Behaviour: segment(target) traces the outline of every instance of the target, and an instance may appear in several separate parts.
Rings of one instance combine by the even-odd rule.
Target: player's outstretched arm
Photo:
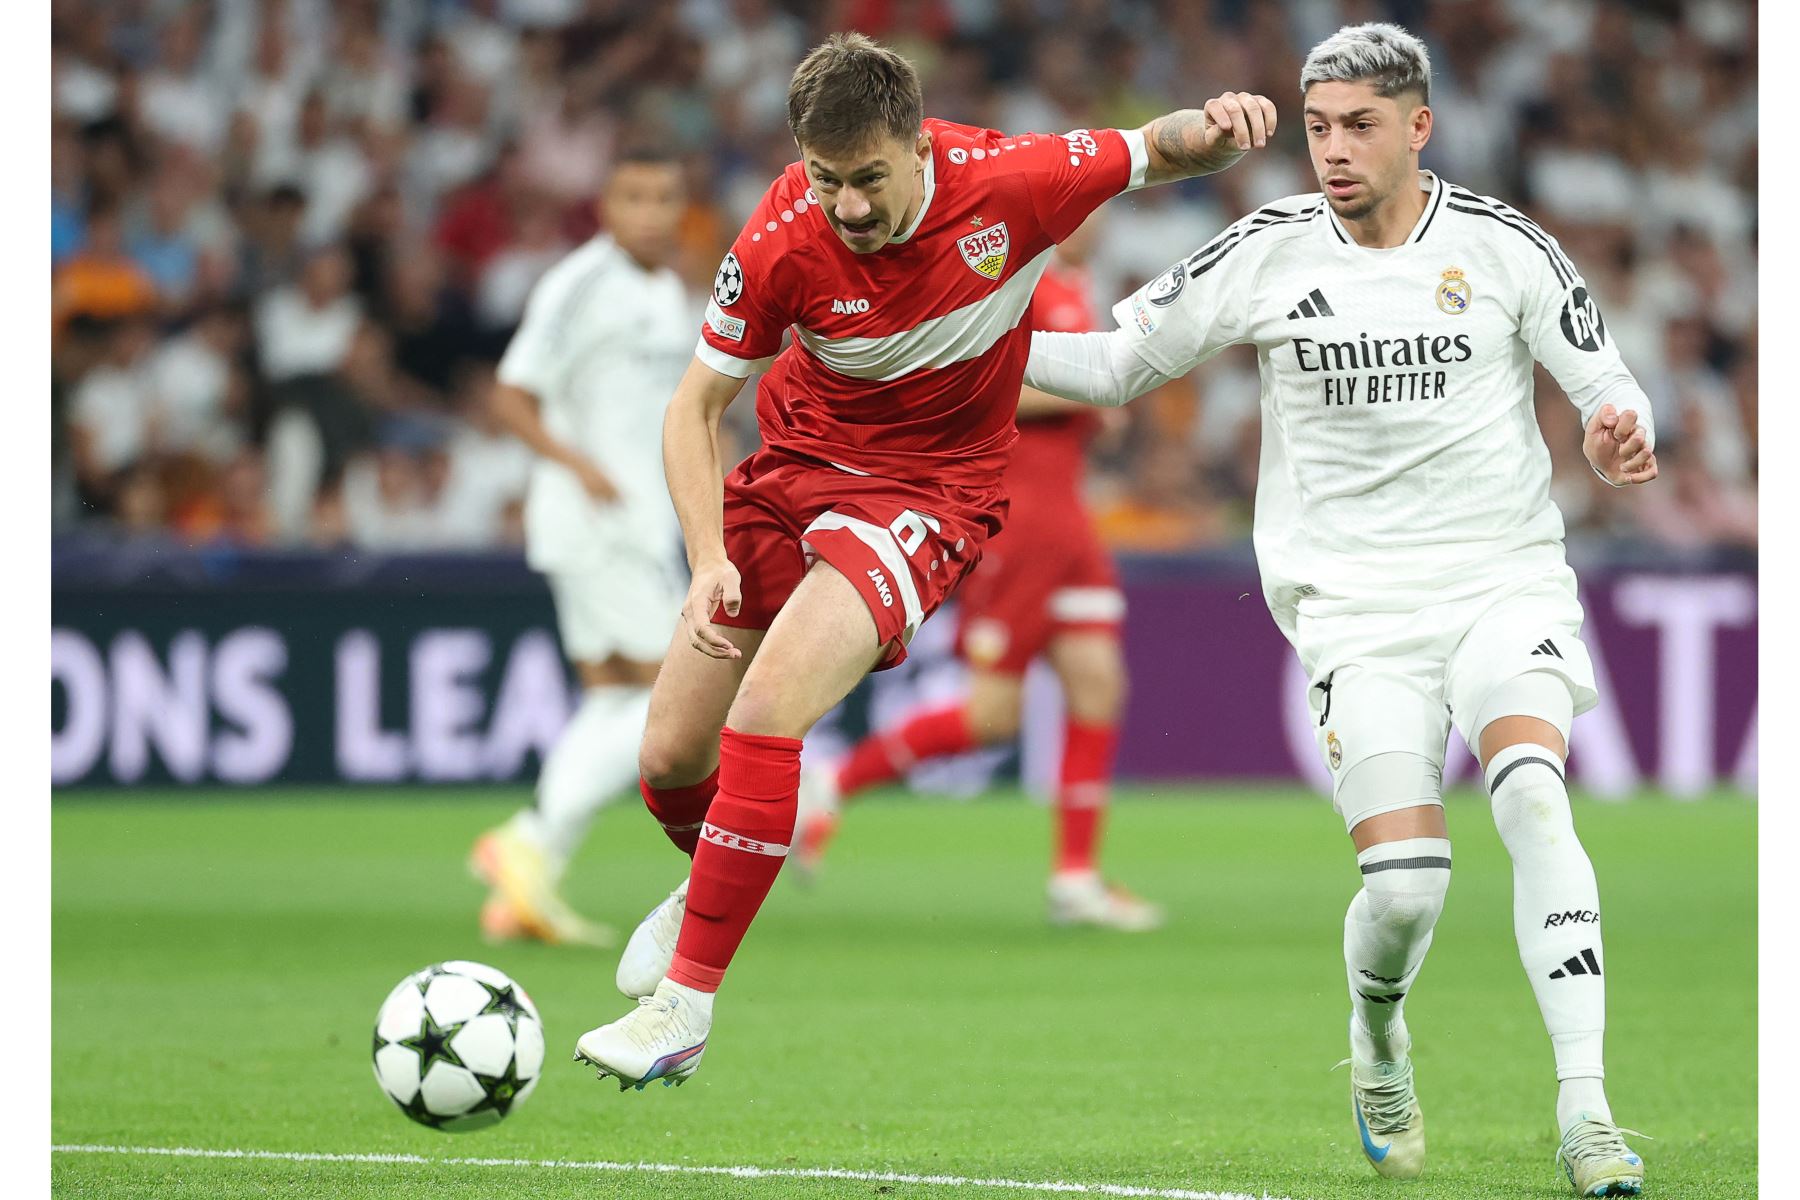
[[[1133,336],[1120,328],[1110,331],[1089,333],[1033,332],[1024,379],[1026,385],[1052,395],[1099,407],[1117,407],[1172,378],[1149,364],[1135,351]]]
[[[1253,148],[1263,148],[1276,131],[1277,117],[1275,105],[1265,97],[1245,92],[1229,92],[1206,102],[1203,108],[1179,110],[1156,118],[1142,128],[1148,156],[1145,185],[1170,182],[1224,170]]]
[[[723,413],[744,385],[744,379],[722,374],[695,358],[691,361],[670,402],[665,419],[663,439],[664,467],[672,502],[682,527],[692,579],[681,613],[694,648],[714,658],[738,658],[742,653],[711,624],[711,615],[722,606],[727,614],[736,616],[742,600],[738,573],[727,557],[723,537],[723,467],[719,450],[719,426]]]

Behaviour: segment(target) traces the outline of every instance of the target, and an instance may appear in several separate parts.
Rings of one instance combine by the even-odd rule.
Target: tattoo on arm
[[[1229,138],[1221,139],[1209,148],[1207,143],[1205,113],[1195,109],[1183,109],[1155,118],[1145,130],[1147,144],[1151,151],[1151,159],[1145,182],[1162,183],[1223,170],[1243,154]]]

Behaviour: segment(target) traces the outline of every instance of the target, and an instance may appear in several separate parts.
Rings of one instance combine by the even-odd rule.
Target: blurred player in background
[[[837,828],[840,804],[869,788],[894,781],[924,760],[1012,741],[1020,732],[1026,670],[1040,656],[1054,669],[1064,698],[1065,717],[1055,802],[1055,849],[1047,896],[1050,922],[1145,932],[1162,924],[1161,909],[1102,879],[1097,859],[1126,684],[1120,631],[1126,605],[1114,567],[1082,500],[1086,447],[1101,426],[1093,408],[1024,387],[1017,411],[1019,438],[1004,477],[1010,501],[1008,523],[989,543],[982,565],[959,590],[958,653],[970,669],[967,699],[916,714],[897,727],[869,735],[832,768],[808,770],[803,775],[797,866],[811,874]],[[1057,247],[1033,298],[1027,321],[1031,329],[1079,332],[1096,328],[1086,267],[1100,219],[1096,215]]]
[[[1307,139],[1322,192],[1281,200],[1244,219],[1114,308],[1121,327],[1107,334],[1035,334],[1027,380],[1057,394],[1116,404],[1187,372],[1231,343],[1257,346],[1263,382],[1263,447],[1253,531],[1267,604],[1309,673],[1318,740],[1364,881],[1345,918],[1353,1106],[1362,1150],[1379,1174],[1412,1178],[1422,1170],[1426,1146],[1403,1007],[1429,946],[1450,883],[1451,853],[1440,793],[1448,730],[1453,723],[1480,759],[1499,834],[1513,862],[1515,938],[1552,1043],[1558,1081],[1559,1162],[1579,1196],[1639,1195],[1644,1167],[1614,1122],[1603,1087],[1604,963],[1596,873],[1574,830],[1563,771],[1572,719],[1598,701],[1560,514],[1549,493],[1550,459],[1534,410],[1533,362],[1543,363],[1583,415],[1587,461],[1612,486],[1647,483],[1657,475],[1650,405],[1613,343],[1586,285],[1556,241],[1516,210],[1418,169],[1433,129],[1430,62],[1423,43],[1395,25],[1347,26],[1312,50],[1301,73]]]
[[[703,1056],[717,987],[786,857],[794,830],[803,736],[870,671],[901,662],[912,634],[978,561],[1008,508],[1001,476],[1016,436],[1013,419],[1030,335],[1023,318],[1052,249],[1106,200],[1128,189],[1220,170],[1265,140],[1275,123],[1272,103],[1241,92],[1157,118],[1144,128],[1014,136],[923,118],[920,82],[910,62],[860,35],[838,34],[817,48],[796,68],[788,94],[789,123],[801,156],[770,188],[719,269],[700,344],[668,410],[663,453],[693,572],[681,628],[656,682],[640,760],[645,801],[674,843],[693,858],[689,884],[646,917],[620,959],[619,986],[643,1001],[623,1018],[581,1036],[576,1055],[626,1085],[687,1079]],[[756,403],[763,446],[721,481],[718,421],[749,375],[761,371]]]
[[[532,292],[524,317],[500,364],[492,402],[502,423],[539,455],[526,504],[527,561],[549,579],[564,651],[574,665],[582,689],[580,703],[542,766],[534,804],[476,840],[470,865],[491,890],[480,919],[486,935],[605,945],[617,940],[612,931],[578,916],[560,896],[558,882],[596,812],[634,783],[651,687],[681,604],[679,530],[668,497],[660,453],[662,417],[691,352],[694,309],[670,264],[685,200],[681,163],[657,149],[635,149],[620,158],[597,206],[603,231],[548,271]]]

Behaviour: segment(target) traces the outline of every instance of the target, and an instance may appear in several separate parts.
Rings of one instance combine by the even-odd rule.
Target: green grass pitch
[[[1329,1070],[1346,1052],[1340,921],[1358,881],[1343,830],[1323,802],[1281,790],[1125,789],[1111,815],[1108,862],[1116,876],[1170,908],[1171,927],[1146,937],[1050,930],[1042,918],[1046,814],[1010,795],[961,806],[880,795],[851,812],[817,887],[779,881],[726,984],[705,1066],[687,1087],[622,1094],[567,1059],[579,1032],[624,1013],[609,953],[481,943],[473,925],[479,893],[462,866],[470,838],[520,800],[520,792],[347,792],[60,797],[53,807],[53,1137],[58,1144],[811,1168],[1265,1194],[1297,1200],[1569,1196],[1552,1166],[1554,1081],[1549,1048],[1511,940],[1509,867],[1480,797],[1460,793],[1448,806],[1457,859],[1448,908],[1408,1009],[1431,1148],[1425,1179],[1410,1187],[1377,1180],[1358,1154],[1344,1073]],[[1722,795],[1697,803],[1579,804],[1578,825],[1598,867],[1606,916],[1609,1089],[1620,1122],[1656,1136],[1640,1143],[1654,1197],[1737,1199],[1756,1195],[1756,806]],[[525,1166],[178,1158],[57,1151],[51,1161],[58,1196],[241,1197],[989,1197],[1040,1192],[860,1179],[748,1178]],[[378,1092],[368,1060],[374,1010],[403,973],[457,956],[490,961],[525,983],[544,1014],[551,1051],[538,1092],[500,1128],[456,1137],[412,1126]],[[568,887],[585,911],[627,927],[678,879],[684,865],[634,803],[603,813]]]

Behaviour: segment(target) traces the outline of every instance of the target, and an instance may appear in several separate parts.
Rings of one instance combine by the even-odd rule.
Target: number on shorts
[[[890,531],[905,554],[910,557],[920,548],[929,532],[941,532],[940,522],[933,517],[922,515],[909,509],[902,511],[890,525]]]

